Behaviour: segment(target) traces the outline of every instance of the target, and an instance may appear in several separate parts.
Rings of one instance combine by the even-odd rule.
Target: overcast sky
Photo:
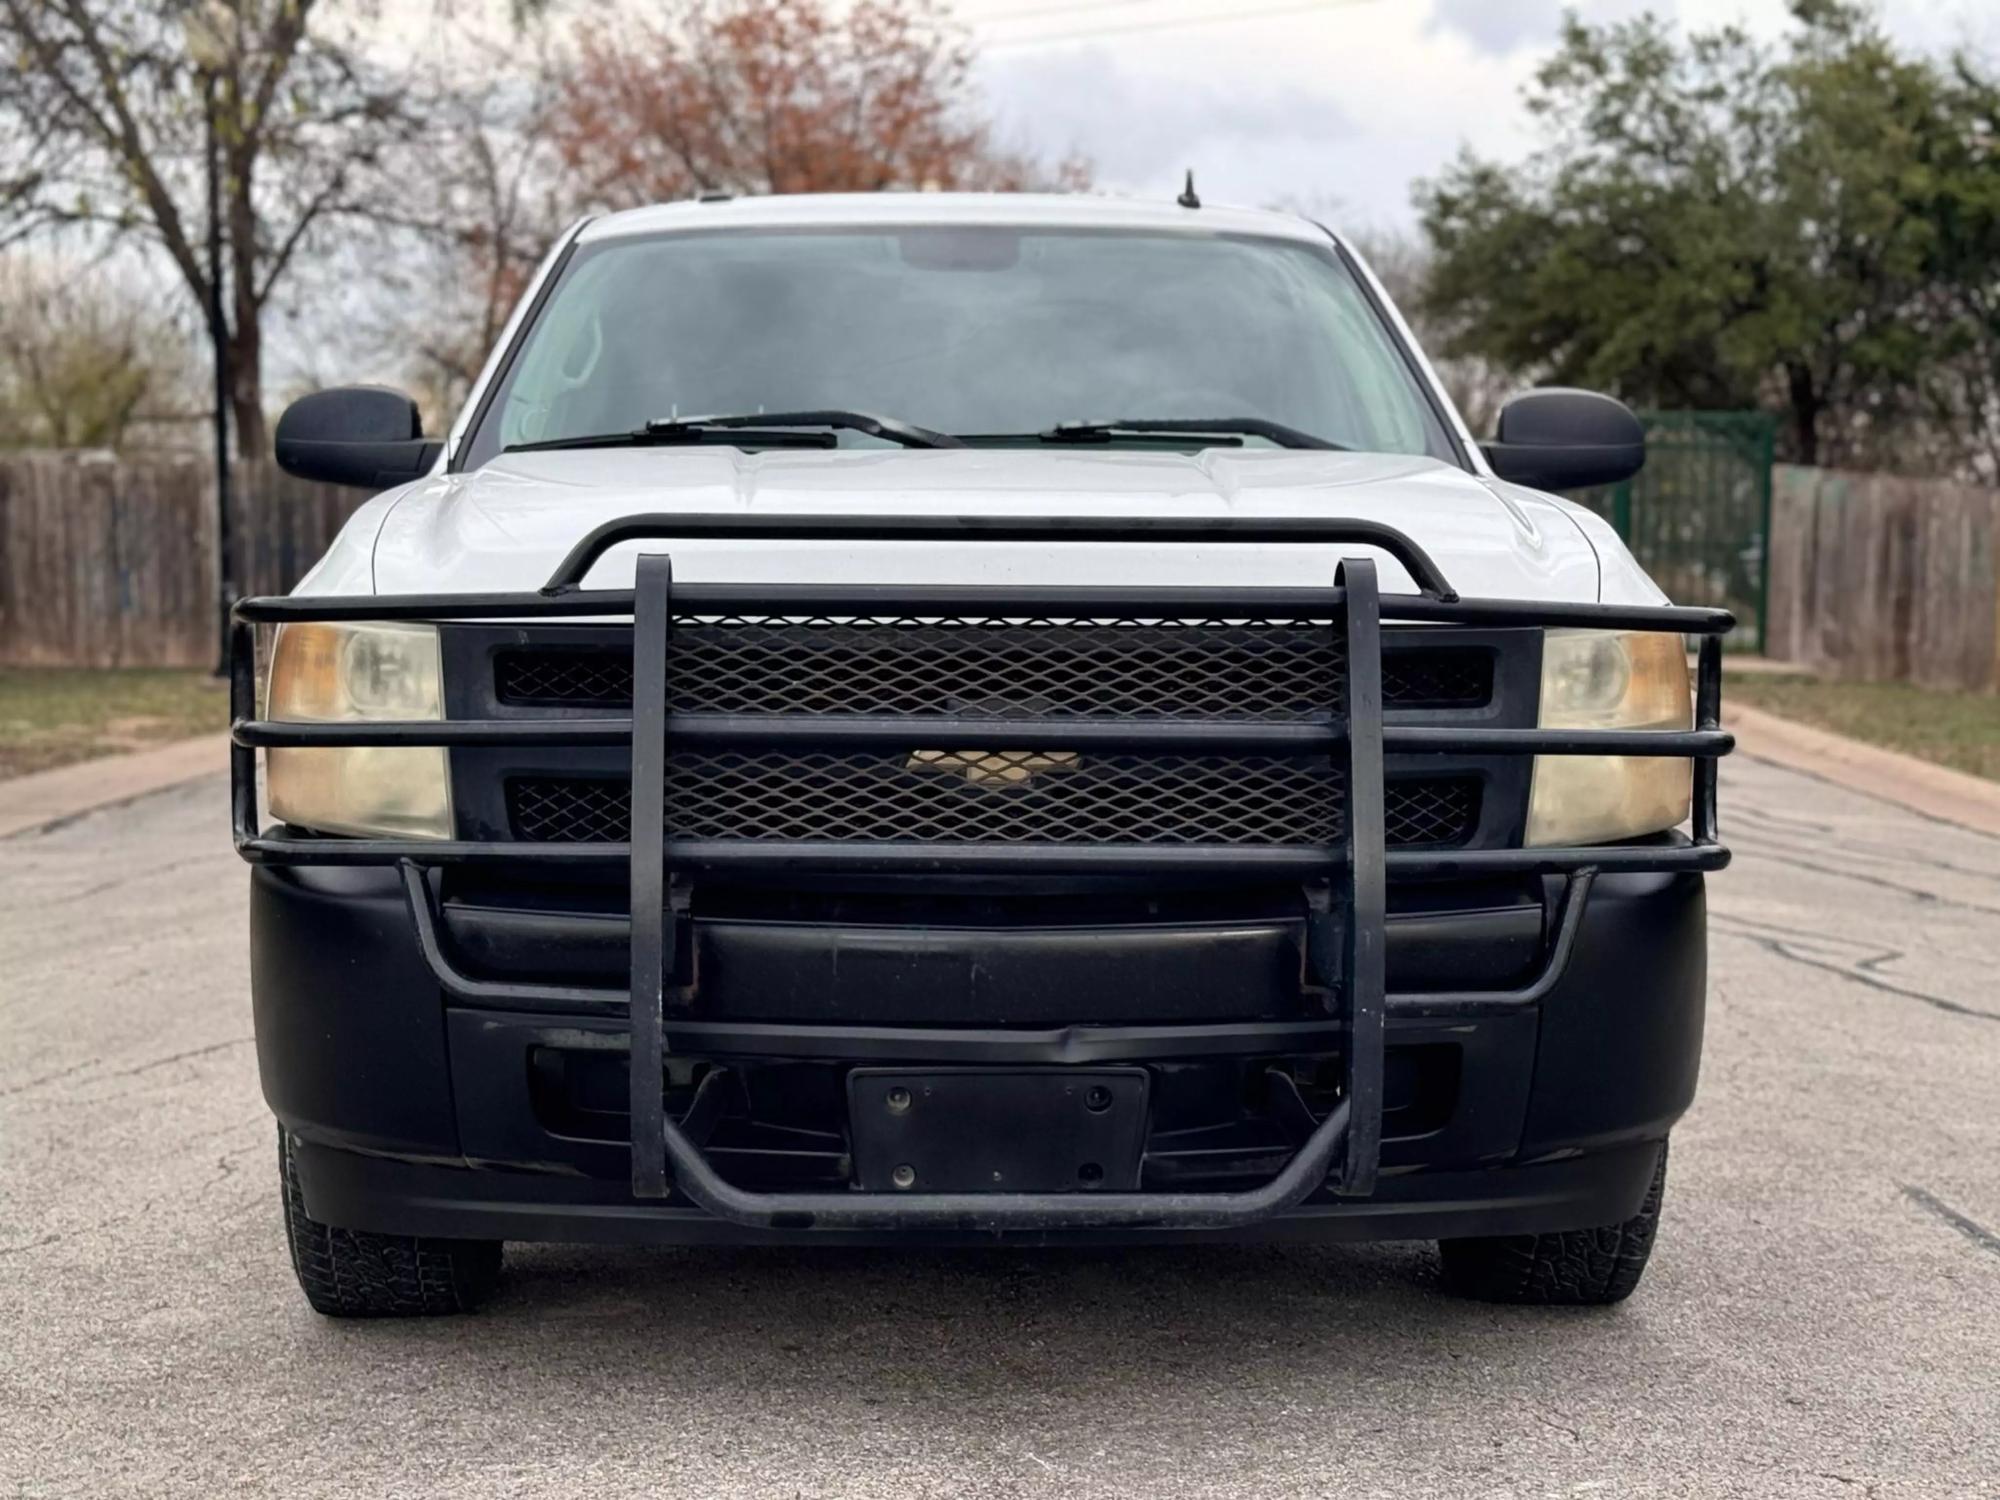
[[[1090,158],[1101,190],[1170,198],[1190,166],[1207,202],[1298,208],[1353,231],[1411,228],[1410,184],[1442,167],[1466,143],[1489,156],[1518,157],[1535,143],[1519,90],[1551,48],[1566,7],[1599,21],[1650,9],[1697,28],[1737,19],[1766,35],[1786,26],[1786,0],[948,0],[978,46],[978,79],[1004,142],[1056,159],[1073,150]],[[308,294],[300,321],[282,316],[270,331],[273,388],[329,373],[392,379],[391,350],[346,348],[370,336],[323,328]],[[1964,43],[2000,60],[2000,0],[1877,0],[1891,32],[1912,47],[1941,50]],[[377,37],[391,47],[451,46],[456,31],[473,25],[505,44],[507,0],[450,0],[429,4],[387,2],[370,14]],[[597,0],[614,9],[644,11],[650,0]]]
[[[1351,229],[1408,226],[1411,180],[1434,172],[1468,142],[1487,155],[1517,156],[1533,144],[1519,89],[1551,47],[1566,7],[1600,20],[1650,9],[1695,27],[1735,19],[1768,34],[1786,25],[1784,0],[1389,0],[1068,0],[955,0],[981,49],[980,78],[1006,138],[1054,157],[1074,148],[1092,159],[1100,187],[1119,192],[1171,194],[1190,165],[1205,199],[1238,204],[1311,206]],[[2000,56],[2000,4],[1993,0],[1887,0],[1878,7],[1891,31],[1913,46],[1940,50],[1963,42]]]

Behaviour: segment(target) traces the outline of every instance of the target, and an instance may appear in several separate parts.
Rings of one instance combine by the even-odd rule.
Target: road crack
[[[2000,843],[1999,835],[1860,788],[1797,765],[1756,754],[1739,746],[1734,753],[1738,760],[1809,780],[1829,789],[1870,802],[1899,814],[1911,817],[1973,837]],[[1731,796],[1741,794],[1732,788]]]
[[[254,1036],[244,1036],[191,1049],[102,1075],[107,1078],[131,1077],[179,1062],[190,1060],[254,1042]]]
[[[1918,1206],[1961,1233],[1975,1245],[2000,1257],[2000,1234],[1957,1210],[1922,1187],[1907,1183],[1900,1185],[1905,1196]]]
[[[97,1059],[88,1059],[52,1073],[45,1074],[27,1081],[0,1089],[0,1097],[11,1097],[72,1076],[97,1065]]]
[[[1761,845],[1755,841],[1736,839],[1731,844],[1736,855],[1766,859],[1785,866],[1908,896],[1916,901],[1991,917],[2000,917],[2000,907],[1946,895],[1922,887],[1907,885],[1871,873],[1843,869],[1809,860],[1779,846]],[[1993,877],[1981,874],[1976,878],[1989,879]]]
[[[191,1060],[252,1043],[255,1036],[244,1036],[198,1047],[105,1073],[91,1073],[82,1082],[89,1084],[141,1075],[179,1062]],[[90,1059],[0,1090],[0,1098],[16,1096],[73,1077],[96,1067],[99,1060]],[[115,1094],[107,1098],[123,1097]],[[106,1102],[101,1099],[88,1102]]]
[[[205,850],[202,854],[179,859],[93,884],[45,901],[24,904],[18,909],[24,911],[54,910],[96,897],[118,889],[179,871],[192,866],[219,863],[222,857]]]
[[[0,1247],[0,1257],[10,1257],[74,1240],[86,1238],[141,1218],[152,1209],[153,1203],[149,1201],[134,1211],[93,1222],[73,1230],[52,1232],[36,1239]]]
[[[2000,1012],[1984,1010],[1944,997],[1891,982],[1875,973],[1880,966],[1903,956],[1899,950],[1873,947],[1851,964],[1813,956],[1782,935],[1787,929],[1757,930],[1762,925],[1726,913],[1711,912],[1709,921],[1718,930],[1751,942],[1776,957],[1850,980],[1881,992],[1916,1001],[1946,1013],[1968,1018],[2000,1022]],[[1855,946],[1839,939],[1818,934],[1793,932],[1791,936],[1828,947]]]

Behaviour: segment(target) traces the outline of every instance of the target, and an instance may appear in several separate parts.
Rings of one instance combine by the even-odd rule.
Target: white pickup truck
[[[1642,429],[1618,402],[1573,390],[1525,393],[1475,442],[1368,268],[1327,229],[1282,215],[1079,197],[888,195],[684,203],[587,220],[555,245],[446,438],[426,440],[408,399],[377,387],[323,391],[283,414],[276,453],[290,472],[379,489],[296,593],[236,609],[233,831],[252,870],[253,1001],[295,1267],[313,1308],[342,1316],[468,1309],[495,1286],[503,1241],[1140,1243],[1257,1236],[1437,1239],[1446,1286],[1499,1301],[1612,1303],[1637,1285],[1658,1223],[1668,1134],[1694,1093],[1705,999],[1704,873],[1727,863],[1714,820],[1722,611],[1670,607],[1601,520],[1546,491],[1619,480],[1644,462]]]

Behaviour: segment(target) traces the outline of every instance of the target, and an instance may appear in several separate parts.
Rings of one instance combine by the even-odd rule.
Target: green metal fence
[[[1732,643],[1744,649],[1763,650],[1768,576],[1771,482],[1775,440],[1775,419],[1762,412],[1642,412],[1648,443],[1646,466],[1639,476],[1622,484],[1572,496],[1609,519],[1641,564],[1677,604],[1727,606],[1742,624]]]

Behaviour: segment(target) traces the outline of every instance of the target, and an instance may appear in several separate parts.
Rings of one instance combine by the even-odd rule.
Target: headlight
[[[1692,705],[1684,642],[1676,633],[1551,629],[1545,632],[1539,724],[1546,729],[1686,730],[1692,727]],[[1682,758],[1609,756],[1545,755],[1536,758],[1526,836],[1527,845],[1587,845],[1671,829],[1689,815],[1692,762]]]
[[[310,623],[283,626],[276,635],[267,688],[266,718],[292,721],[439,720],[444,717],[437,629],[427,625]],[[452,831],[446,751],[441,747],[276,748],[267,752],[267,795],[273,815],[289,823],[324,832],[407,838],[450,838]]]

